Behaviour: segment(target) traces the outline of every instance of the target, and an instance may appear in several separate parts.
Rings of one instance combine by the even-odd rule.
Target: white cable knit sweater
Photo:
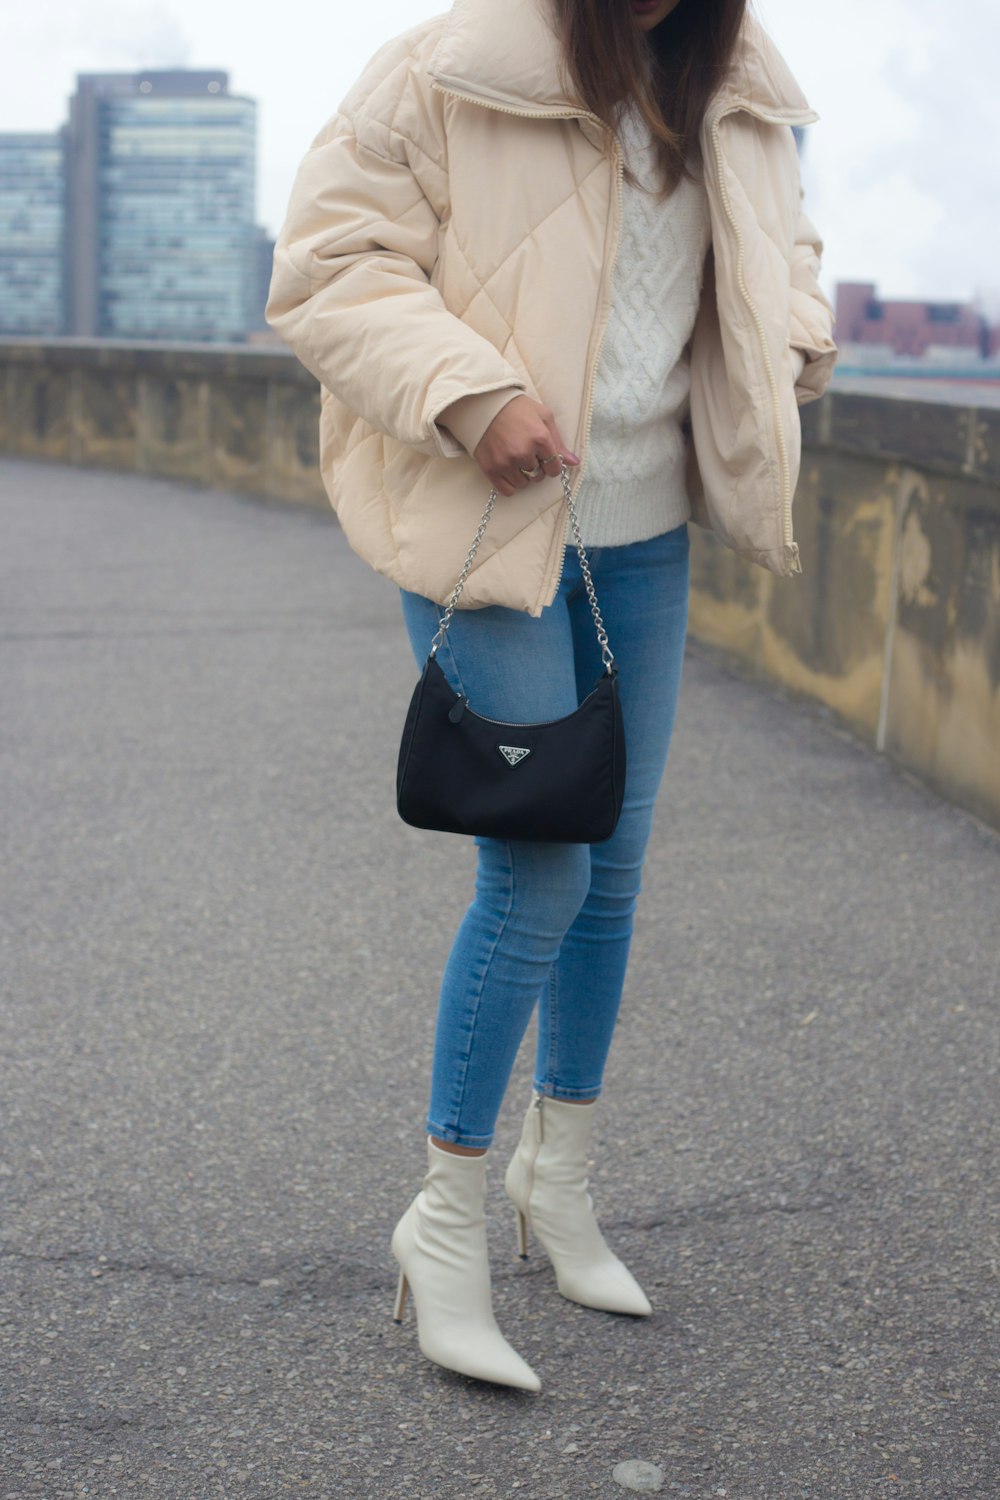
[[[681,424],[688,410],[689,362],[686,348],[698,309],[705,258],[711,237],[707,196],[701,177],[701,159],[696,147],[689,161],[699,181],[683,179],[665,202],[623,180],[621,230],[612,283],[612,303],[596,372],[587,465],[577,502],[583,538],[587,545],[621,545],[650,538],[680,525],[691,517],[684,476],[685,456]],[[501,407],[521,393],[513,388],[459,399],[440,418],[471,454]],[[622,117],[618,133],[626,160],[644,188],[659,184],[652,135],[633,106]]]
[[[582,534],[588,545],[620,545],[651,538],[690,520],[690,505],[685,484],[685,450],[681,424],[688,411],[689,373],[688,343],[698,309],[705,258],[711,238],[707,195],[700,177],[701,159],[696,153],[689,161],[700,180],[693,184],[684,177],[665,203],[624,181],[620,241],[614,269],[612,305],[597,369],[587,464],[578,502]],[[622,118],[618,134],[626,160],[644,187],[657,186],[655,144],[643,118],[632,108]]]

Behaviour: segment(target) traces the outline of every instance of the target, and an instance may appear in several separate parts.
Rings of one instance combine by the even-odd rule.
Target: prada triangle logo
[[[497,747],[512,768],[517,765],[531,753],[529,748],[504,745],[500,745]]]

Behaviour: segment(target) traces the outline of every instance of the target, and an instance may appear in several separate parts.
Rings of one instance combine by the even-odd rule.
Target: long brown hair
[[[557,28],[570,77],[584,105],[614,130],[619,106],[632,99],[654,134],[663,184],[661,196],[669,196],[683,176],[695,180],[684,159],[696,140],[707,105],[729,69],[749,0],[683,0],[652,30],[644,33],[635,23],[629,0],[553,0]],[[636,181],[626,165],[625,174],[630,183]]]

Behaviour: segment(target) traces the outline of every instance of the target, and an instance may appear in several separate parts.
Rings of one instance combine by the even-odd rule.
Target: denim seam
[[[453,1106],[455,1120],[460,1120],[472,1053],[476,1037],[476,1024],[484,990],[488,981],[494,957],[507,928],[514,907],[515,895],[515,870],[513,850],[511,841],[505,841],[510,875],[508,904],[499,926],[483,970],[475,1000],[475,1007],[470,1018],[470,1039],[463,1061],[462,1075],[457,1092],[457,1105]],[[455,1144],[479,1145],[483,1143],[483,1137],[471,1137],[467,1140],[456,1139]],[[451,1130],[457,1137],[461,1134],[457,1124]],[[490,1144],[493,1135],[486,1144]]]
[[[548,983],[549,993],[549,1046],[546,1060],[545,1077],[546,1084],[551,1083],[555,1072],[555,1058],[558,1045],[558,955],[550,970]]]
[[[592,1086],[565,1087],[556,1082],[555,1056],[558,1042],[558,1007],[557,1003],[558,985],[558,957],[549,973],[549,1046],[544,1075],[536,1074],[533,1083],[536,1092],[547,1097],[571,1099],[596,1097],[601,1091],[604,1080]]]

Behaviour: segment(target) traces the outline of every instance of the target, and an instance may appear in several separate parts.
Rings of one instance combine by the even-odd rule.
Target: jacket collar
[[[567,76],[555,30],[550,0],[455,0],[428,66],[429,75],[441,87],[494,107],[539,115],[563,116],[587,114]],[[716,118],[736,108],[792,124],[806,124],[818,118],[773,42],[748,9],[733,66],[709,105],[708,115]]]

